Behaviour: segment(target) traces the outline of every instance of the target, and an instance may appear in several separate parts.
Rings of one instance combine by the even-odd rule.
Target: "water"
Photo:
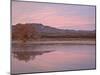
[[[95,69],[95,45],[76,45],[60,44],[56,44],[40,45],[31,45],[33,44],[29,45],[19,46],[20,45],[13,44],[12,49],[12,73],[22,73],[39,72],[56,71],[70,70],[89,69]]]

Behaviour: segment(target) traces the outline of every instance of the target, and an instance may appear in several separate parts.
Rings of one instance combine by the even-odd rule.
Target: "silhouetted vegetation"
[[[16,40],[21,40],[19,41],[25,42],[32,39],[33,40],[35,40],[39,38],[38,33],[35,29],[36,28],[31,27],[33,28],[29,27],[28,28],[28,24],[17,24],[15,29],[12,33],[12,38]]]

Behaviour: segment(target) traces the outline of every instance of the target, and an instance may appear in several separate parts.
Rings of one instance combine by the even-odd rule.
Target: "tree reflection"
[[[42,55],[42,54],[51,52],[53,51],[27,51],[23,50],[25,51],[13,51],[13,56],[19,60],[27,62],[30,60],[34,60],[37,55]]]

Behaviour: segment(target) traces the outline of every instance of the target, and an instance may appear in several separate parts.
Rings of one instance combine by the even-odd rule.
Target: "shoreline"
[[[83,44],[86,45],[84,44],[88,45],[86,44],[91,45],[95,45],[96,43],[96,41],[92,41],[88,40],[90,41],[86,40],[87,41],[81,40],[73,40],[71,41],[28,41],[24,43],[23,43],[20,41],[13,41],[10,43],[15,44]]]

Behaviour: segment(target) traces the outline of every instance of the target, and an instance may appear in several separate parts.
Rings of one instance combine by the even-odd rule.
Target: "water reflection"
[[[66,45],[62,44],[56,45],[58,44],[54,45],[33,45],[29,44],[27,45],[21,46],[17,45],[13,45],[12,50],[12,73],[16,74],[17,73],[21,73],[38,72],[55,71],[67,70],[71,70],[86,69],[94,69],[95,67],[95,45]]]
[[[34,45],[36,44],[32,45],[34,44],[12,44],[12,51],[30,51],[31,50],[32,51],[39,47],[39,45]]]
[[[24,51],[26,50],[19,52],[21,51],[15,51],[13,52],[13,56],[19,60],[25,61],[26,62],[30,60],[34,60],[37,55],[42,55],[42,54],[51,52],[53,51]]]
[[[19,60],[27,62],[31,60],[34,60],[37,55],[44,55],[42,54],[46,53],[53,52],[49,50],[45,51],[43,50],[39,51],[41,50],[37,50],[35,49],[39,48],[40,45],[24,44],[20,45],[16,44],[12,46],[14,46],[13,52],[12,50],[13,56]]]

